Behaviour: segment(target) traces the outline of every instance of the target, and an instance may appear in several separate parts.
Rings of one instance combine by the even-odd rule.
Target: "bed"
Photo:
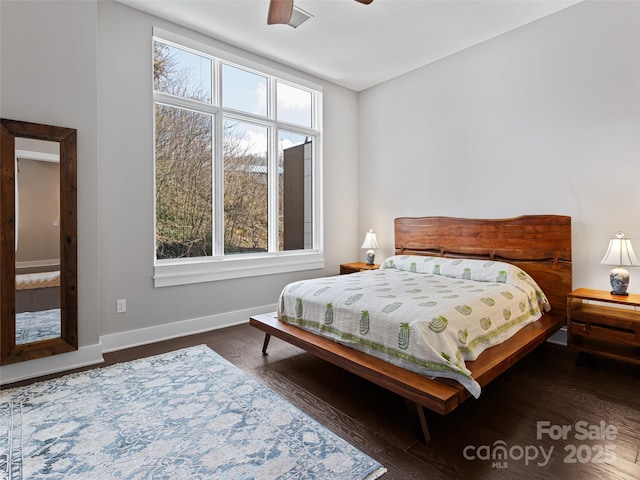
[[[16,313],[30,312],[60,308],[60,271],[50,271],[31,273],[16,274]]]
[[[565,323],[566,295],[571,289],[572,279],[571,254],[571,217],[555,215],[529,215],[510,219],[464,219],[443,217],[399,218],[394,221],[395,255],[383,263],[384,269],[340,277],[339,284],[354,286],[349,296],[336,301],[330,313],[325,310],[296,302],[305,296],[299,292],[309,288],[309,297],[324,295],[320,283],[336,284],[336,277],[312,280],[285,287],[283,294],[295,287],[297,291],[279,301],[280,320],[277,314],[256,315],[249,320],[251,325],[265,332],[264,354],[273,335],[367,379],[404,397],[416,422],[417,432],[424,441],[430,440],[424,408],[446,415],[467,399],[480,394],[481,389],[519,360],[543,343]],[[360,305],[368,311],[378,309],[372,298],[368,303],[370,289],[394,288],[381,275],[400,274],[408,284],[411,298],[428,309],[433,299],[430,292],[426,296],[422,285],[415,285],[415,273],[436,284],[437,290],[457,297],[451,300],[463,317],[477,310],[481,315],[478,319],[479,330],[494,331],[498,324],[519,323],[518,328],[499,339],[498,344],[481,348],[466,359],[455,358],[439,344],[434,351],[449,363],[461,367],[462,376],[419,371],[412,362],[403,363],[402,336],[393,331],[389,337],[397,336],[398,345],[390,353],[373,341],[364,347],[344,332],[344,327],[333,328],[334,317],[341,317],[344,303],[364,302]],[[479,293],[479,299],[492,302],[502,296],[505,285],[504,278],[491,277],[497,272],[504,272],[497,276],[530,279],[542,292],[525,287],[527,300],[516,300],[515,307],[496,307],[506,313],[503,318],[488,315],[471,300],[471,295],[448,291],[452,282],[474,291],[465,282],[478,280],[476,272],[485,268],[492,272],[482,286],[495,290]],[[431,329],[437,333],[446,329],[467,339],[466,333],[453,322],[450,314],[429,316],[421,327],[414,327],[414,320],[395,319],[395,324],[411,324],[411,338],[420,337],[420,332]],[[398,291],[392,290],[385,306],[389,316],[395,305],[408,303],[408,298],[398,298]],[[372,318],[369,325],[352,327],[376,330],[379,326]],[[436,265],[444,272],[433,271]],[[314,323],[322,332],[314,331]],[[383,350],[380,356],[374,350]]]

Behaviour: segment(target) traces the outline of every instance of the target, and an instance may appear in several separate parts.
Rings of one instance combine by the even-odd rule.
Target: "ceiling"
[[[266,25],[269,0],[117,0],[122,3],[168,20],[216,39],[325,79],[356,91],[362,90],[514,29],[577,3],[581,0],[375,0],[368,6],[352,0],[295,0],[295,5],[314,16],[296,29],[287,25]]]

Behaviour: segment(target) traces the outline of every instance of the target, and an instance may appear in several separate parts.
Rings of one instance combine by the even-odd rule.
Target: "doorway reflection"
[[[16,138],[16,145],[16,245],[15,257],[16,277],[16,344],[23,344],[48,339],[61,337],[60,252],[60,147],[58,142],[53,142],[21,138]]]

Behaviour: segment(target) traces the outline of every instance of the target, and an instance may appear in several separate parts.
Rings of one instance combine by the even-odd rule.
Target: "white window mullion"
[[[323,251],[323,191],[322,187],[323,183],[322,168],[321,169],[323,154],[323,135],[321,131],[314,136],[313,149],[313,158],[312,162],[313,168],[313,175],[312,179],[313,187],[313,248],[318,251]],[[313,96],[314,108],[314,119],[316,128],[323,124],[323,112],[322,107],[321,94],[316,92]]]
[[[279,200],[278,184],[279,180],[278,173],[278,156],[279,152],[278,137],[278,129],[271,126],[269,130],[268,159],[268,233],[268,245],[269,252],[277,252],[279,249]],[[276,114],[276,82],[270,78],[269,85],[267,114],[269,118],[274,119]]]
[[[211,114],[219,112],[219,108],[215,106],[196,101],[186,98],[182,98],[158,92],[154,92],[154,101],[157,103],[189,110],[201,113],[207,113]]]
[[[218,108],[222,108],[222,77],[221,68],[222,68],[220,60],[218,58],[212,57],[212,70],[211,74],[212,84],[212,104]]]
[[[213,257],[222,257],[224,254],[224,151],[223,147],[224,143],[224,131],[223,127],[224,119],[221,108],[218,107],[220,113],[214,116],[213,146],[212,150],[213,158],[212,178],[213,198],[213,216],[212,221],[213,225]],[[213,64],[214,71],[212,76],[213,86],[213,100],[215,105],[220,107],[222,100],[222,87],[221,62],[216,58]]]
[[[279,195],[278,148],[278,143],[277,139],[278,133],[276,128],[269,128],[268,171],[268,225],[269,239],[268,243],[270,252],[277,252],[279,249]]]
[[[213,215],[213,257],[220,257],[224,255],[224,163],[223,140],[223,120],[222,115],[215,115],[213,118],[214,125],[213,138],[214,142],[212,150],[213,161],[212,168],[212,173],[213,177],[212,181]]]
[[[222,130],[222,110],[220,106],[222,102],[222,90],[220,78],[220,61],[213,56],[211,64],[211,80],[213,84],[211,90],[211,102],[219,114],[213,116],[213,131],[211,137],[213,144],[211,151],[211,176],[211,197],[212,201],[211,224],[213,249],[212,257],[222,257],[224,253],[224,161]]]
[[[318,131],[304,127],[291,124],[284,122],[275,122],[276,127],[279,129],[285,130],[289,132],[297,133],[306,136],[310,136],[314,137],[318,135]]]
[[[213,241],[213,257],[222,257],[224,254],[224,160],[223,141],[224,143],[222,128],[223,117],[220,105],[222,101],[222,88],[220,80],[220,62],[217,58],[212,63],[212,70],[211,78],[213,82],[212,95],[212,100],[218,114],[213,116],[213,147],[210,152],[213,156],[213,162],[211,172],[212,177],[211,182],[213,205],[212,219]]]

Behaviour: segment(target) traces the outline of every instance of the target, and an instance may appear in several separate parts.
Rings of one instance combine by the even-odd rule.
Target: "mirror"
[[[61,336],[60,281],[60,231],[59,227],[60,207],[60,190],[59,143],[17,137],[15,141],[16,162],[15,171],[15,244],[16,290],[15,320],[16,324],[16,344],[23,344]]]
[[[0,364],[7,364],[77,350],[77,220],[76,205],[77,133],[76,129],[0,119],[0,142],[0,241]]]

